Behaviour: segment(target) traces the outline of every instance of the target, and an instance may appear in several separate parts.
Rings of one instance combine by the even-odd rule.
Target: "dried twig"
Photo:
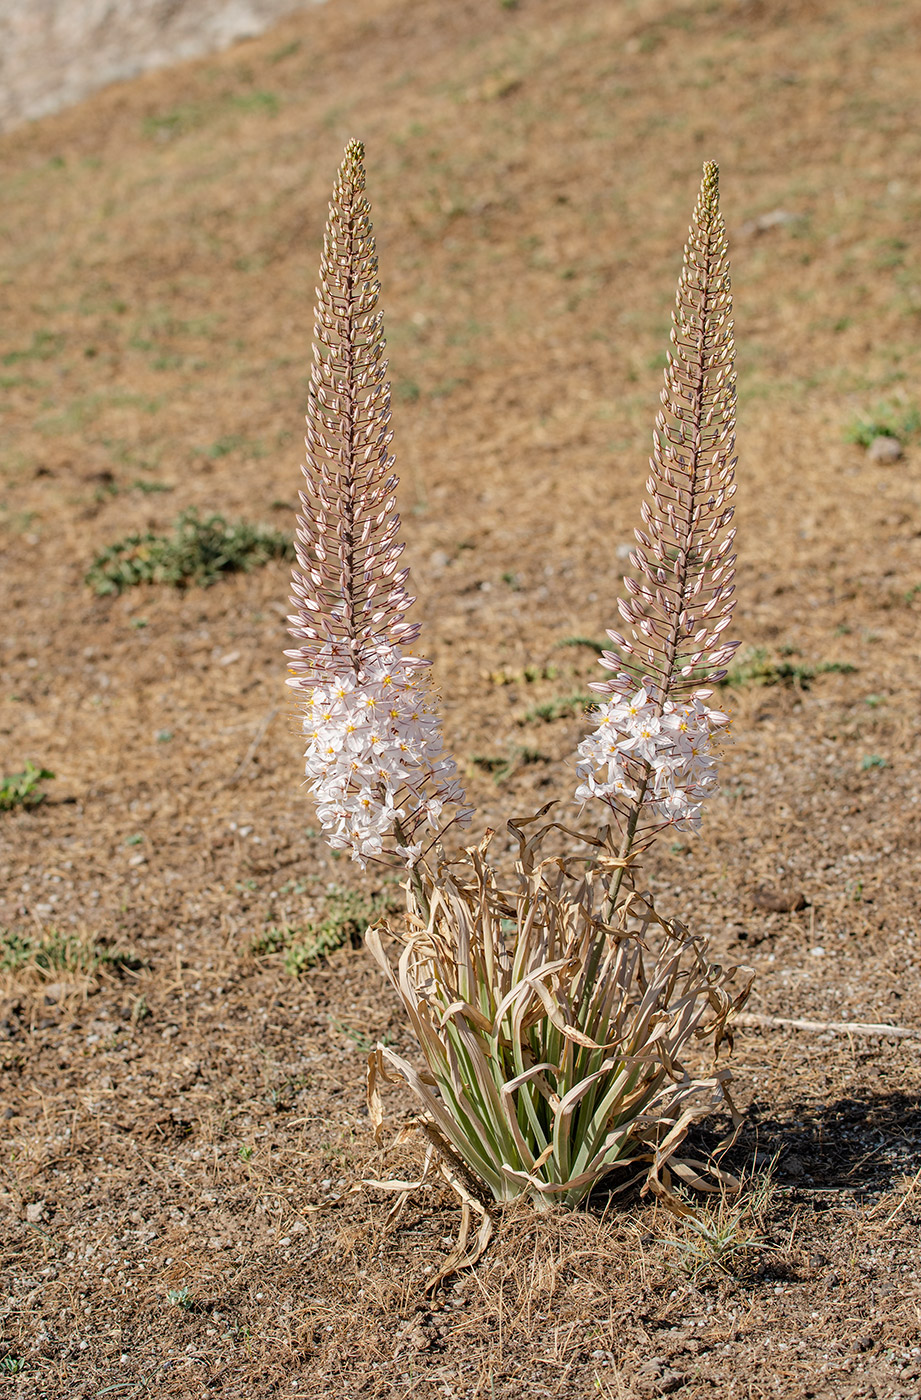
[[[820,1021],[792,1018],[783,1018],[753,1013],[743,1013],[735,1017],[734,1024],[744,1027],[789,1028],[815,1032],[826,1032],[870,1036],[888,1036],[894,1038],[921,1038],[921,1028],[904,1027],[881,1023],[875,1023]]]

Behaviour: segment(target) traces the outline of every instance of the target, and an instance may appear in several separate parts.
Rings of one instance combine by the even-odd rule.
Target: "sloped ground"
[[[897,3],[629,5],[361,0],[307,12],[234,52],[108,90],[75,110],[3,137],[2,522],[2,773],[32,761],[56,773],[43,806],[0,814],[3,870],[3,1347],[0,1390],[13,1396],[449,1396],[915,1397],[921,1393],[919,1040],[772,1028],[740,1030],[732,1063],[747,1124],[735,1165],[779,1154],[773,1195],[750,1203],[726,1271],[682,1269],[685,1229],[638,1200],[570,1214],[511,1213],[484,1263],[428,1302],[422,1289],[450,1251],[458,1216],[449,1196],[427,1186],[385,1239],[386,1199],[361,1178],[416,1170],[416,1147],[374,1150],[363,1105],[363,1054],[381,1036],[412,1054],[397,1006],[360,950],[348,948],[294,979],[270,930],[318,922],[334,889],[388,890],[329,855],[298,786],[298,750],[282,686],[284,564],[183,594],[149,587],[97,599],[82,581],[95,552],[135,530],[164,529],[188,506],[291,528],[319,243],[331,180],[348,136],[366,140],[390,345],[405,535],[451,747],[480,809],[473,832],[570,792],[581,717],[533,717],[535,706],[585,690],[594,653],[559,641],[604,635],[636,517],[680,250],[703,158],[719,158],[733,253],[740,382],[738,635],[763,653],[727,694],[736,733],[701,839],[665,842],[645,872],[661,903],[712,935],[715,958],[755,965],[757,1015],[921,1027],[917,974],[920,547],[917,410],[919,367],[918,12]],[[846,436],[859,417],[891,423],[906,441],[902,459],[884,466]],[[481,760],[514,760],[501,786]],[[44,969],[22,950],[58,948]],[[393,1090],[393,1126],[411,1109]]]

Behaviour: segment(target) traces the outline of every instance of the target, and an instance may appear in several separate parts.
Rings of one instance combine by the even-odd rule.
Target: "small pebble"
[[[868,456],[870,460],[882,464],[890,464],[899,460],[903,455],[903,447],[897,438],[887,435],[879,435],[872,440],[868,449]]]

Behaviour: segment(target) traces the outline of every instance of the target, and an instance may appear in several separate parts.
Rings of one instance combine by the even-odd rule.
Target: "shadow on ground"
[[[825,1104],[795,1104],[780,1114],[755,1101],[749,1108],[740,1137],[725,1160],[734,1171],[750,1170],[755,1156],[759,1167],[776,1158],[775,1177],[780,1185],[819,1191],[852,1191],[859,1194],[888,1190],[916,1167],[921,1149],[921,1097],[899,1091],[839,1097]],[[715,1134],[701,1133],[696,1140],[701,1149],[713,1151],[718,1140]]]

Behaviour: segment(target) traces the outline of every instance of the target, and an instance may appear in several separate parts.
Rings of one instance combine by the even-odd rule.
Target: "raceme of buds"
[[[291,685],[305,709],[306,771],[321,822],[333,847],[348,848],[358,862],[385,853],[385,840],[396,835],[398,856],[413,866],[423,847],[409,838],[420,830],[438,827],[444,809],[454,808],[453,820],[469,819],[453,760],[443,755],[438,721],[428,705],[419,675],[427,663],[402,651],[418,637],[419,627],[403,620],[414,599],[407,592],[408,569],[397,567],[402,553],[391,452],[390,405],[375,247],[364,189],[363,145],[351,140],[338,173],[325,234],[314,328],[314,355],[308,397],[305,475],[295,541],[297,564],[293,575],[291,633],[299,645],[287,653]]]
[[[608,632],[617,649],[602,653],[601,664],[615,675],[591,687],[614,701],[602,707],[602,725],[580,748],[580,797],[603,796],[625,832],[625,854],[640,821],[697,826],[702,797],[715,787],[714,762],[708,746],[713,727],[726,721],[705,708],[706,686],[721,679],[737,644],[723,639],[734,607],[734,530],[730,529],[734,483],[735,376],[727,237],[719,206],[718,167],[708,161],[693,216],[678,285],[671,340],[642,516],[630,560],[637,574],[624,579],[627,596],[617,602],[627,630]],[[650,735],[640,735],[627,711],[636,704],[641,683],[639,708]],[[614,747],[607,760],[609,778],[599,779],[605,743]]]

